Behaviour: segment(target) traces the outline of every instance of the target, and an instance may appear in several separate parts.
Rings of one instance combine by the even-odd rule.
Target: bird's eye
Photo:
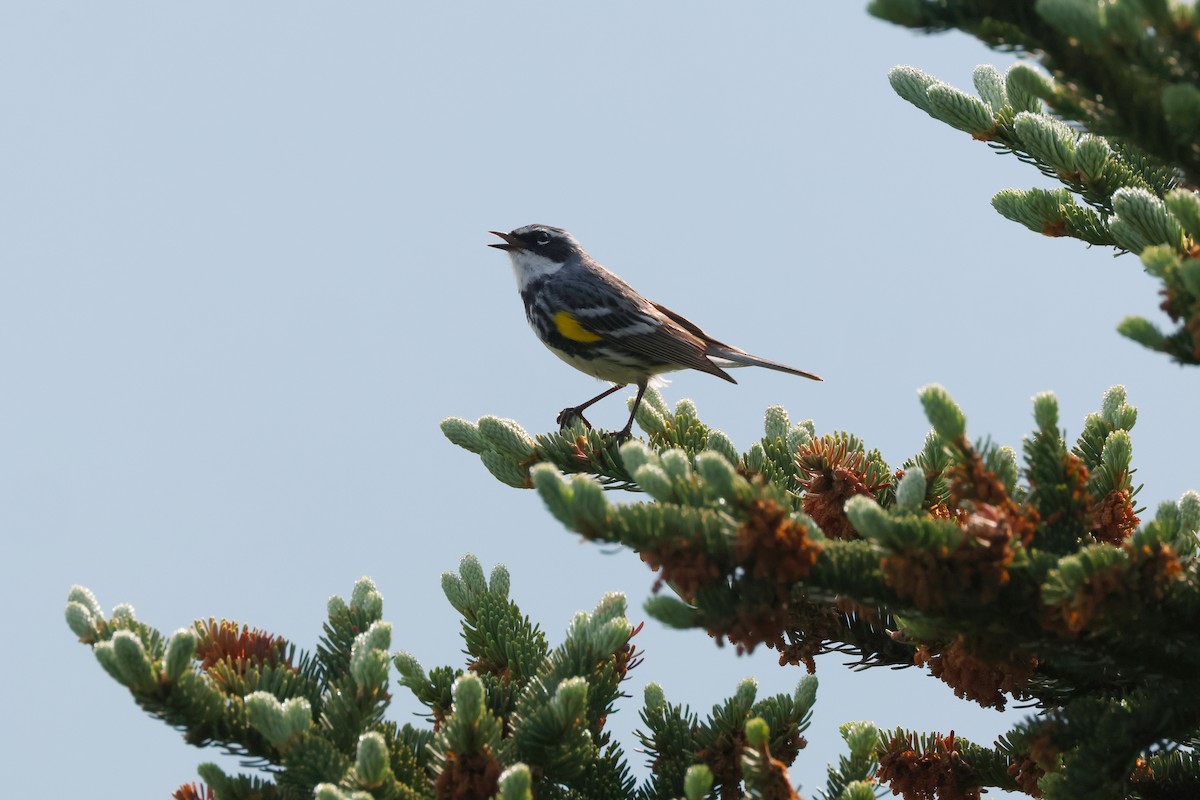
[[[542,246],[549,244],[551,238],[548,232],[542,231],[538,233],[538,237],[536,241],[537,245]]]

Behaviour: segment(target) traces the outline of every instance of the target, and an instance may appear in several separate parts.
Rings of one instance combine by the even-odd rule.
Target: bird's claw
[[[564,409],[557,415],[555,423],[559,425],[560,429],[568,427],[573,419],[577,419],[582,422],[587,430],[591,430],[592,426],[586,419],[581,412],[578,407],[570,407]]]
[[[619,431],[612,431],[605,433],[605,437],[610,437],[619,443],[623,442],[632,438],[632,432],[630,428],[626,428]]]

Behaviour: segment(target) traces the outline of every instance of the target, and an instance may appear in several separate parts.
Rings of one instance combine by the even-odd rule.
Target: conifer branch
[[[959,28],[995,47],[1032,53],[1051,74],[1050,80],[1026,64],[1016,64],[1003,76],[993,66],[978,66],[973,77],[977,96],[950,86],[915,68],[898,66],[888,75],[895,92],[927,113],[1004,153],[1011,153],[1063,184],[1064,189],[1001,190],[991,203],[1005,217],[1049,237],[1067,236],[1139,255],[1146,270],[1161,281],[1162,308],[1176,328],[1166,334],[1145,318],[1128,317],[1119,324],[1118,332],[1183,364],[1200,364],[1200,195],[1200,151],[1194,146],[1200,130],[1200,14],[1195,7],[1156,1],[1032,0],[876,0],[868,7],[877,17],[928,31]]]
[[[561,644],[553,648],[509,597],[509,572],[500,566],[486,577],[478,561],[467,555],[456,572],[443,574],[443,592],[460,614],[469,662],[465,668],[439,667],[427,672],[410,654],[390,654],[391,627],[382,620],[382,598],[369,578],[359,580],[349,601],[332,597],[317,654],[310,656],[278,637],[227,621],[201,621],[166,640],[122,605],[107,619],[92,593],[78,586],[70,591],[66,614],[70,627],[143,708],[184,731],[189,743],[214,746],[242,755],[257,774],[229,775],[212,763],[199,766],[204,783],[183,783],[173,796],[186,800],[318,797],[324,800],[571,797],[611,799],[705,797],[715,785],[722,797],[796,796],[786,772],[803,747],[816,692],[816,678],[804,677],[793,694],[759,698],[754,680],[743,681],[734,695],[702,719],[689,709],[669,705],[657,683],[646,688],[640,736],[650,760],[650,777],[638,786],[607,727],[628,672],[642,662],[632,640],[640,628],[627,619],[622,595],[605,595],[592,612],[576,614]],[[406,686],[428,710],[432,728],[400,727],[381,718],[390,700],[387,683],[393,662]]]
[[[1055,78],[1055,86],[1040,93],[1057,116],[1080,123],[1093,133],[1132,145],[1161,164],[1180,164],[1188,184],[1195,186],[1200,175],[1200,155],[1189,145],[1200,121],[1200,99],[1193,88],[1200,76],[1200,47],[1197,43],[1200,15],[1193,6],[1158,0],[1123,0],[1101,3],[1084,0],[872,0],[867,7],[872,15],[904,26],[930,32],[959,29],[976,37],[989,46],[1006,51],[1031,53]]]
[[[959,697],[996,709],[1013,699],[1040,708],[988,747],[941,732],[879,731],[866,722],[841,727],[850,752],[830,769],[820,797],[868,800],[884,785],[907,798],[975,798],[989,786],[1053,799],[1182,797],[1200,794],[1200,545],[1200,494],[1161,504],[1145,523],[1132,458],[1136,412],[1119,386],[1110,390],[1073,443],[1065,439],[1053,394],[1033,398],[1034,429],[1018,449],[968,437],[967,416],[941,387],[929,385],[919,395],[933,430],[897,470],[856,435],[791,421],[782,407],[767,409],[763,437],[744,451],[703,421],[690,400],[671,408],[651,389],[636,414],[646,439],[627,442],[578,426],[531,437],[511,419],[445,420],[441,430],[508,486],[534,489],[557,520],[587,538],[629,547],[657,574],[645,611],[669,626],[701,629],[745,652],[763,644],[813,673],[816,654],[842,652],[857,666],[925,667]],[[557,647],[509,599],[509,574],[466,557],[442,589],[461,617],[468,664],[424,669],[410,654],[390,654],[392,632],[373,583],[363,578],[348,601],[333,597],[317,651],[306,653],[280,637],[226,620],[199,621],[166,637],[121,605],[106,616],[91,592],[75,586],[67,599],[66,624],[143,709],[183,731],[188,742],[236,753],[255,774],[229,775],[211,763],[173,794],[181,800],[255,798],[615,798],[798,797],[786,774],[805,742],[817,680],[806,676],[793,694],[760,699],[751,680],[705,716],[669,702],[657,683],[646,686],[640,736],[651,776],[638,785],[607,728],[627,672],[641,662],[622,596],[612,595],[576,618]],[[929,115],[1060,182],[1061,189],[1000,190],[991,200],[998,213],[1035,231],[1135,254],[1158,281],[1171,331],[1135,316],[1119,323],[1120,333],[1183,364],[1200,364],[1200,7],[1148,0],[872,0],[871,13],[913,29],[967,31],[993,47],[1028,52],[1046,69],[977,67],[972,94],[909,66],[890,71],[893,90]],[[400,726],[385,720],[391,665],[429,713],[430,727]],[[612,503],[613,489],[640,493],[638,503]]]
[[[1121,748],[1129,755],[1123,772],[1110,764],[1095,785],[1131,785],[1136,758],[1148,758],[1159,741],[1186,741],[1200,729],[1200,706],[1177,702],[1169,715],[1148,715],[1136,725],[1120,724],[1120,701],[1095,701],[1096,696],[1123,697],[1153,684],[1162,697],[1191,691],[1200,664],[1200,574],[1195,537],[1200,526],[1200,495],[1190,491],[1177,503],[1162,504],[1153,520],[1141,526],[1130,433],[1138,417],[1121,386],[1110,388],[1074,443],[1060,429],[1057,400],[1048,392],[1033,399],[1035,428],[1023,445],[1021,465],[1014,449],[968,438],[967,417],[942,387],[929,386],[920,395],[933,430],[913,457],[896,471],[864,443],[845,433],[818,435],[811,421],[794,426],[779,406],[766,411],[764,437],[740,454],[724,435],[703,425],[693,403],[682,400],[672,413],[654,394],[650,436],[620,445],[612,465],[609,439],[600,436],[603,459],[582,450],[570,476],[534,447],[526,479],[561,523],[590,539],[628,546],[659,574],[646,612],[675,627],[699,628],[746,651],[763,644],[780,652],[780,662],[814,667],[815,654],[845,652],[861,666],[925,666],[960,697],[1001,709],[1011,698],[1047,709],[1049,721],[1013,733],[1042,743],[1035,761],[1024,751],[966,745],[951,736],[886,748],[884,777],[902,787],[909,750],[929,774],[910,777],[915,792],[980,789],[1061,786],[1045,796],[1069,797],[1087,783],[1072,764],[1091,765],[1098,748]],[[631,503],[611,503],[602,481],[617,469],[648,499]],[[1059,735],[1080,725],[1112,731],[1102,744]],[[668,732],[682,717],[654,717],[656,728]],[[585,463],[597,464],[598,479],[577,470]],[[752,757],[756,770],[768,769],[761,755]],[[847,777],[839,792],[864,776]]]

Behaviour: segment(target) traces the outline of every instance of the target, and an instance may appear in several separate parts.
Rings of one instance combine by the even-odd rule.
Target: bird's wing
[[[737,382],[707,357],[708,340],[695,333],[700,329],[688,322],[686,327],[678,321],[684,319],[677,315],[664,313],[659,306],[644,299],[613,274],[609,273],[578,278],[563,275],[550,283],[544,290],[552,295],[552,307],[570,309],[574,319],[584,329],[602,337],[610,344],[617,342],[626,349],[653,362],[677,368],[691,368],[717,376],[732,382]]]
[[[706,346],[711,344],[724,348],[732,348],[724,343],[717,340],[705,332],[690,320],[658,303],[651,303],[657,310],[683,328],[704,342]]]
[[[706,356],[718,358],[722,367],[738,366],[759,366],[819,381],[823,380],[814,374],[794,368],[778,362],[752,355],[740,349],[716,340],[687,319],[659,304],[653,303],[656,309],[699,338],[704,341]]]

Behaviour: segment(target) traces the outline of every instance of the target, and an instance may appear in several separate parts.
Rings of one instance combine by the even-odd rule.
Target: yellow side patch
[[[559,311],[554,316],[554,322],[560,335],[569,340],[582,343],[591,343],[600,341],[601,337],[587,330],[567,311]]]

